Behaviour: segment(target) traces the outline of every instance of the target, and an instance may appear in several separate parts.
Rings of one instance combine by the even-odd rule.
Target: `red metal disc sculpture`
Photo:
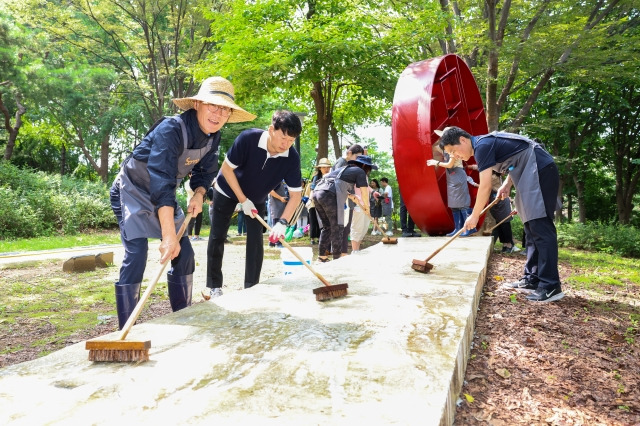
[[[392,114],[392,133],[393,155],[400,192],[411,217],[419,228],[431,235],[442,235],[454,229],[453,215],[447,206],[446,169],[427,166],[426,161],[432,158],[443,160],[442,154],[436,147],[439,138],[434,131],[455,125],[474,135],[487,134],[488,130],[482,99],[474,78],[465,62],[455,54],[443,56],[410,64],[401,74],[395,90]],[[472,207],[475,202],[477,188],[469,186]],[[479,178],[477,171],[467,169],[467,173],[479,184]],[[475,164],[473,157],[466,164]],[[482,225],[482,218],[477,227]]]

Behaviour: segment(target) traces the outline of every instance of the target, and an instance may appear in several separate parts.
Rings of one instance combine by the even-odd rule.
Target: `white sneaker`
[[[207,287],[201,291],[202,296],[206,302],[209,299],[219,297],[223,295],[221,288],[209,288]]]
[[[393,236],[393,232],[389,231],[387,231],[386,234],[388,236]]]

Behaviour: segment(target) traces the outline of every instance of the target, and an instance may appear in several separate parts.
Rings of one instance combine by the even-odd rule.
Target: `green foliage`
[[[640,258],[640,231],[637,227],[612,224],[607,224],[599,222],[589,222],[585,224],[574,223],[570,224],[562,224],[558,226],[558,239],[560,247],[569,247],[618,255],[628,257]]]
[[[4,200],[0,207],[0,238],[5,239],[24,238],[40,236],[50,236],[56,234],[72,234],[91,229],[113,227],[117,225],[109,203],[108,191],[104,184],[91,182],[19,168],[2,160],[0,164],[0,196]]]

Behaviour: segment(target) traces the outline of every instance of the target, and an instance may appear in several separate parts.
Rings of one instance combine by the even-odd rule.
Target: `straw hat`
[[[324,167],[331,167],[332,165],[330,161],[326,158],[321,158],[318,163],[315,167],[317,168]]]
[[[192,97],[172,99],[175,105],[184,110],[188,110],[194,108],[194,101],[200,101],[212,104],[229,107],[233,110],[227,121],[229,123],[235,123],[255,120],[256,115],[250,113],[239,107],[235,102],[234,87],[227,79],[220,77],[210,77],[203,82],[197,95]]]

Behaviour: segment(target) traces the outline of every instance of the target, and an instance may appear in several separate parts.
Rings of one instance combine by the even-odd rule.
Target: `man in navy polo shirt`
[[[227,153],[215,183],[212,224],[208,243],[207,262],[207,287],[202,293],[205,300],[222,295],[221,288],[223,284],[222,263],[224,252],[224,243],[235,207],[240,202],[246,217],[246,228],[247,236],[244,287],[249,288],[259,282],[264,252],[262,235],[263,227],[254,215],[264,216],[266,211],[265,206],[268,194],[284,180],[289,188],[289,199],[279,222],[273,226],[269,239],[275,241],[285,234],[288,223],[301,200],[302,182],[299,153],[291,146],[302,131],[301,120],[291,111],[276,111],[272,117],[272,122],[267,131],[255,128],[243,131],[236,139]]]
[[[467,219],[464,226],[466,230],[475,228],[482,210],[488,201],[491,193],[492,169],[501,174],[508,172],[507,178],[495,195],[501,198],[509,196],[512,186],[516,188],[515,205],[524,225],[526,237],[527,258],[522,279],[507,286],[528,294],[526,299],[533,302],[553,302],[563,298],[558,269],[558,246],[556,229],[553,221],[559,186],[559,176],[557,167],[552,157],[539,143],[514,133],[498,132],[475,137],[456,126],[445,128],[440,138],[440,147],[450,155],[465,161],[474,155],[480,175],[480,183],[473,212]]]

